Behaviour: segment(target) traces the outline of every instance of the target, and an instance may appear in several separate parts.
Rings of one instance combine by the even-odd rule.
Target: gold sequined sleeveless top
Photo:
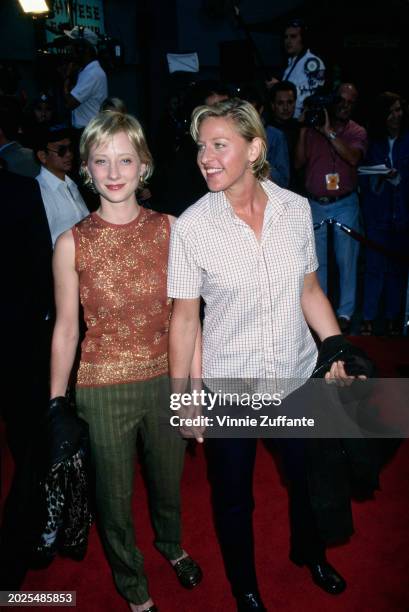
[[[112,224],[102,219],[97,213],[93,213],[72,228],[75,244],[75,264],[79,277],[80,297],[87,329],[81,348],[81,358],[77,381],[77,386],[97,386],[131,382],[150,379],[168,372],[167,347],[171,300],[167,298],[167,270],[170,228],[167,216],[141,207],[138,217],[129,223],[121,225]]]

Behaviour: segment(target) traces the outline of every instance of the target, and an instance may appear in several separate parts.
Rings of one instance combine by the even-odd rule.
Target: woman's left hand
[[[325,379],[328,384],[336,384],[339,386],[350,386],[356,378],[360,380],[365,380],[368,378],[365,375],[353,376],[347,374],[345,368],[345,361],[335,361],[331,366],[330,370],[325,374]]]

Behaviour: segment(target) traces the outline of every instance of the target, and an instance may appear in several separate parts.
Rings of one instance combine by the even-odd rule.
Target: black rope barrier
[[[347,225],[336,220],[335,218],[329,217],[313,225],[315,231],[322,227],[324,224],[328,224],[328,261],[330,261],[330,253],[333,247],[333,229],[335,225],[353,239],[359,242],[368,248],[378,251],[387,257],[396,261],[406,266],[409,266],[409,255],[392,251],[367,238]],[[405,336],[409,334],[409,283],[408,281],[406,300],[406,304],[404,318],[404,326],[403,333]],[[333,287],[333,276],[330,271],[330,267],[328,264],[328,295],[332,295]]]
[[[367,238],[347,225],[338,221],[334,218],[327,218],[318,223],[314,224],[314,230],[317,230],[325,224],[338,227],[352,238],[367,247],[377,251],[388,257],[397,261],[405,265],[409,265],[409,255],[392,251]]]

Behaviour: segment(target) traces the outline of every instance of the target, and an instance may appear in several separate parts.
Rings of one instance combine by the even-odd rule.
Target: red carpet
[[[349,588],[337,598],[326,594],[313,585],[306,570],[295,566],[288,561],[287,496],[271,456],[260,442],[255,474],[255,495],[256,499],[255,526],[257,563],[261,592],[269,611],[295,612],[306,608],[318,612],[409,612],[409,440],[405,440],[383,471],[380,490],[372,501],[354,504],[355,535],[348,544],[328,550],[328,558],[346,578]],[[205,463],[200,447],[195,456],[187,456],[183,481],[184,547],[201,563],[205,576],[202,584],[190,593],[179,587],[172,570],[152,546],[153,534],[149,523],[145,493],[139,473],[136,487],[143,493],[134,504],[138,542],[146,557],[146,568],[152,594],[161,612],[233,612],[235,608],[225,576],[212,522]],[[58,557],[47,570],[29,572],[23,590],[75,590],[77,594],[77,611],[82,612],[127,611],[127,605],[116,592],[94,526],[85,560],[79,563]],[[396,376],[396,365],[408,365],[408,341],[374,338],[354,338],[354,342],[365,347],[375,359],[384,376]],[[10,478],[10,459],[6,457],[6,481]]]

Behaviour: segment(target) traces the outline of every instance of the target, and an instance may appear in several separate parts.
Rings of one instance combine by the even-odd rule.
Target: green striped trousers
[[[136,546],[133,520],[131,508],[135,465],[137,436],[142,445],[142,455],[148,491],[151,517],[155,533],[155,546],[168,559],[175,559],[182,556],[180,510],[180,481],[183,467],[185,444],[178,431],[169,427],[169,381],[166,375],[151,380],[132,383],[97,387],[76,387],[76,398],[78,413],[89,425],[92,459],[96,474],[96,497],[98,518],[105,551],[112,570],[117,589],[126,600],[138,604],[144,603],[149,597],[148,586],[143,567],[143,556]]]

